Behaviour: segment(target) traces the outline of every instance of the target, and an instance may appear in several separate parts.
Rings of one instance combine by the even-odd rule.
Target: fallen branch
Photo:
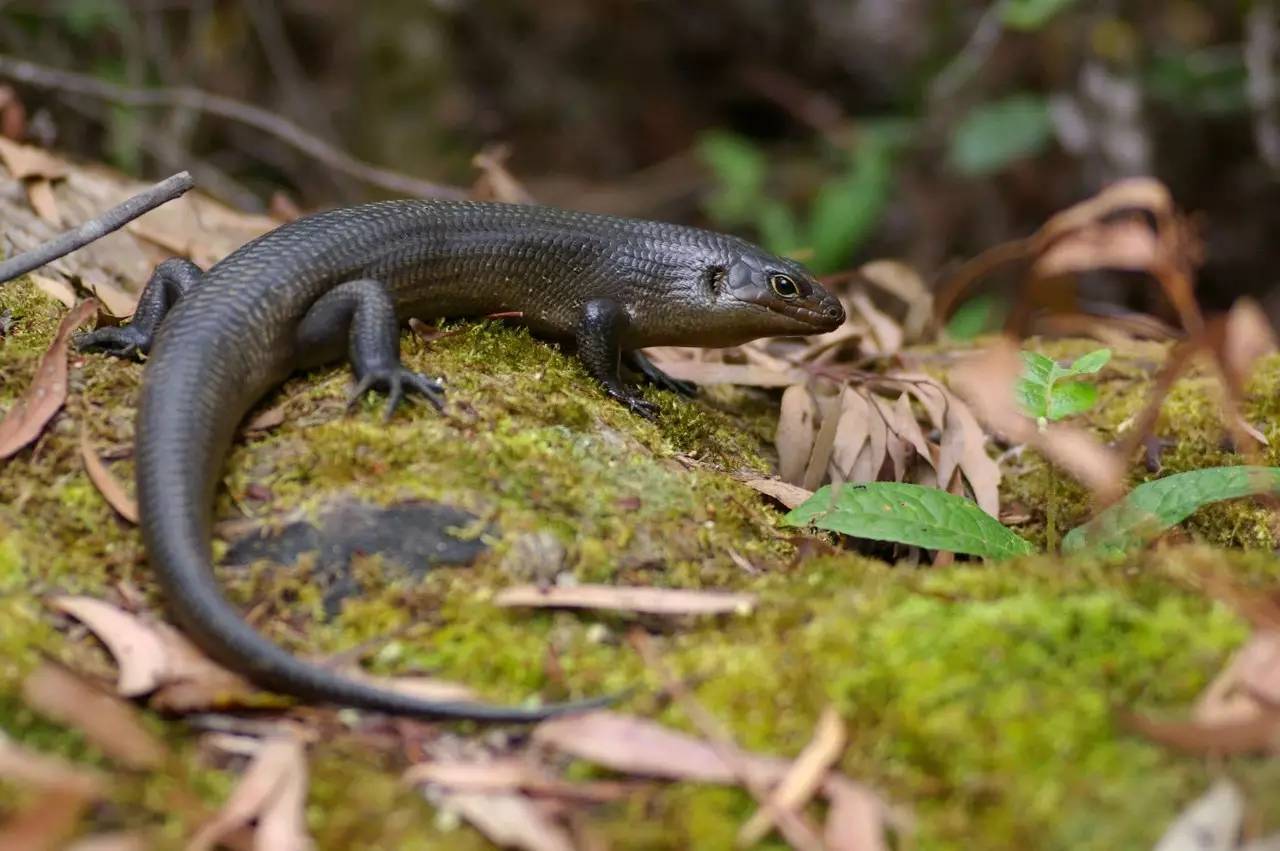
[[[306,131],[297,124],[270,111],[226,97],[187,87],[133,88],[104,81],[90,76],[48,67],[0,54],[0,76],[28,85],[91,97],[121,105],[143,108],[182,107],[242,123],[280,139],[296,149],[331,168],[388,191],[423,198],[466,198],[466,193],[458,188],[427,181],[373,165],[359,159]]]
[[[165,203],[178,197],[193,187],[193,180],[188,172],[183,171],[128,199],[99,216],[31,250],[0,263],[0,285],[72,252],[122,227],[129,222]]]

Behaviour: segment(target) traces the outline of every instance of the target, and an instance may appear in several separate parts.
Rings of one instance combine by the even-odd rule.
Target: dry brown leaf
[[[60,787],[76,790],[86,797],[98,795],[105,790],[105,780],[98,772],[75,765],[60,758],[42,754],[19,745],[0,734],[0,778],[25,787],[46,788]]]
[[[533,802],[519,795],[463,793],[443,795],[442,805],[455,812],[497,845],[529,851],[574,851],[574,844],[568,832],[554,822]]]
[[[1140,177],[1121,180],[1106,187],[1096,195],[1057,213],[1044,223],[1035,236],[1036,241],[1046,243],[1121,211],[1130,210],[1145,210],[1160,218],[1172,215],[1174,210],[1172,197],[1166,187],[1159,181],[1152,178]]]
[[[776,810],[801,810],[821,787],[829,770],[839,758],[845,747],[847,738],[843,722],[836,708],[828,706],[821,715],[812,738],[771,793],[768,804],[755,812],[739,831],[737,840],[740,847],[749,847],[763,839],[773,827]]]
[[[901,350],[904,340],[904,333],[902,327],[890,317],[878,309],[863,291],[854,291],[848,298],[848,306],[854,314],[864,322],[870,332],[871,345],[866,345],[868,339],[864,338],[864,349],[870,354],[886,355],[895,353]]]
[[[0,136],[0,159],[14,179],[24,180],[30,178],[57,179],[65,177],[69,172],[65,162],[43,149],[20,144]]]
[[[85,837],[74,842],[66,847],[63,851],[147,851],[152,846],[144,834],[137,832],[116,832],[118,833],[101,834]]]
[[[805,490],[814,491],[826,477],[834,450],[840,423],[840,411],[843,392],[848,392],[842,390],[842,394],[834,397],[824,396],[817,399],[819,427],[811,452],[799,483]]]
[[[306,830],[304,809],[307,778],[305,755],[301,742],[291,736],[280,736],[264,740],[236,787],[215,817],[199,829],[187,846],[187,851],[209,851],[225,837],[257,820],[257,828],[254,833],[254,848],[258,851],[306,851],[314,846]]]
[[[933,295],[918,272],[906,263],[897,260],[883,259],[866,263],[858,269],[859,275],[869,283],[893,295],[907,305],[907,312],[902,323],[902,330],[908,340],[919,339],[927,325],[933,310]]]
[[[1198,698],[1191,712],[1193,720],[1203,724],[1217,725],[1227,723],[1238,723],[1256,719],[1264,714],[1280,710],[1280,632],[1266,628],[1256,630],[1246,644],[1236,652],[1231,661],[1214,679]]]
[[[1064,236],[1046,249],[1036,260],[1031,269],[1036,277],[1045,278],[1100,269],[1114,269],[1144,271],[1153,268],[1160,260],[1161,247],[1155,231],[1143,221],[1130,219],[1114,222],[1096,222]]]
[[[818,405],[805,384],[796,384],[787,388],[783,393],[778,423],[775,432],[775,445],[779,458],[779,475],[783,481],[795,483],[801,481],[809,458],[812,451],[817,430]]]
[[[61,227],[64,222],[56,199],[54,195],[51,182],[47,179],[34,179],[26,182],[26,188],[28,200],[36,214],[43,220],[56,227]]]
[[[262,411],[255,415],[245,424],[244,429],[250,432],[271,430],[283,424],[285,420],[284,407],[277,405]]]
[[[54,720],[77,729],[91,742],[113,760],[131,768],[155,768],[165,760],[166,751],[162,743],[143,726],[136,708],[112,695],[102,692],[66,669],[46,662],[26,677],[22,686],[23,699],[32,709]]]
[[[602,585],[553,586],[544,588],[534,585],[507,587],[493,598],[496,605],[514,607],[520,606],[600,609],[662,615],[719,614],[750,611],[756,605],[756,598],[753,594],[644,587],[622,587]]]
[[[927,441],[911,407],[909,394],[903,393],[894,404],[895,426],[898,435],[911,446],[920,462],[928,465],[936,471],[937,464],[931,444]]]
[[[150,696],[149,705],[157,709],[175,712],[186,712],[245,705],[259,705],[263,694],[244,678],[219,665],[204,654],[179,631],[167,623],[156,623],[153,627],[161,641],[165,652],[165,668],[163,681],[158,689]]]
[[[364,682],[382,689],[412,696],[424,700],[445,702],[477,700],[477,694],[468,686],[458,683],[425,676],[409,676],[389,677],[373,675],[356,665],[342,667],[343,677]]]
[[[91,801],[77,790],[60,787],[55,787],[45,791],[29,804],[0,826],[0,851],[51,851],[63,847],[63,842],[75,829],[81,815]]]
[[[48,276],[34,271],[30,276],[33,284],[41,291],[63,304],[68,310],[75,306],[77,297],[73,288],[67,281],[59,277]]]
[[[100,274],[88,273],[84,279],[84,283],[87,288],[101,304],[106,313],[113,317],[122,318],[131,316],[135,310],[140,293],[130,291],[115,281]]]
[[[731,384],[762,387],[785,387],[805,381],[806,375],[800,370],[795,368],[779,371],[761,366],[704,361],[672,361],[662,363],[663,371],[675,378],[706,385],[717,384]]]
[[[813,492],[798,486],[774,479],[755,477],[745,479],[741,482],[756,491],[772,498],[788,508],[794,508],[801,504],[814,494]]]
[[[999,488],[1001,473],[998,464],[986,452],[986,436],[968,407],[960,399],[952,399],[948,411],[948,421],[960,433],[962,447],[958,466],[973,493],[975,501],[985,511],[994,517],[999,516]]]
[[[867,406],[867,424],[868,438],[853,465],[853,477],[850,481],[859,482],[868,482],[877,480],[887,458],[889,435],[888,422],[878,406],[873,402],[874,394],[868,394],[865,399]]]
[[[111,472],[94,450],[89,440],[87,433],[82,430],[80,438],[80,452],[83,464],[90,480],[109,505],[126,521],[135,525],[140,521],[137,504]]]
[[[828,776],[823,792],[830,803],[823,838],[827,851],[888,851],[888,845],[885,839],[887,816],[885,805],[876,795],[864,786],[839,775]]]
[[[474,199],[520,204],[532,204],[536,202],[532,194],[510,172],[505,166],[510,153],[506,146],[490,146],[475,154],[472,159],[471,164],[480,171],[480,175],[472,187],[471,194]]]
[[[875,417],[865,397],[852,387],[846,387],[841,396],[841,404],[832,453],[828,469],[832,481],[844,481],[865,482],[866,478],[853,478],[856,474],[856,464],[871,436],[871,420]],[[806,478],[806,487],[816,488],[816,484]]]
[[[117,688],[119,695],[134,697],[151,692],[161,684],[167,676],[168,662],[163,641],[157,632],[139,618],[103,601],[87,597],[63,596],[52,599],[51,603],[55,608],[81,621],[107,646],[119,669]]]
[[[1274,752],[1280,744],[1280,712],[1269,712],[1256,717],[1234,722],[1206,723],[1195,721],[1161,721],[1137,715],[1124,715],[1120,718],[1127,726],[1144,736],[1180,752],[1198,755],[1230,756],[1253,753]]]
[[[71,333],[97,313],[97,303],[91,299],[85,301],[65,316],[60,323],[52,343],[42,358],[31,383],[21,399],[14,403],[0,423],[0,459],[8,458],[36,439],[46,425],[64,404],[67,394],[67,354]]]
[[[531,761],[514,758],[500,758],[487,761],[434,761],[415,764],[405,771],[402,779],[407,783],[439,786],[452,792],[470,793],[523,792],[531,794],[577,800],[600,802],[618,800],[628,792],[628,785],[612,782],[571,783],[552,777]]]

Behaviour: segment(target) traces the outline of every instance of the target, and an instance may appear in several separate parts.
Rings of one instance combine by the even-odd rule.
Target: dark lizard
[[[144,540],[158,583],[177,622],[212,657],[266,689],[308,700],[416,716],[501,721],[532,721],[597,704],[596,700],[524,710],[469,702],[433,702],[364,684],[298,659],[257,633],[221,593],[211,566],[212,503],[237,425],[256,402],[293,372],[349,356],[357,380],[352,402],[371,390],[386,391],[388,417],[407,393],[417,393],[442,409],[443,384],[401,366],[399,326],[410,317],[463,317],[518,310],[534,334],[573,344],[585,369],[609,395],[640,415],[652,417],[657,409],[621,381],[620,361],[660,386],[687,393],[693,388],[662,373],[637,350],[653,345],[728,346],[764,336],[812,334],[836,329],[845,317],[840,303],[797,263],[778,258],[738,238],[686,227],[530,206],[462,202],[392,201],[324,212],[282,226],[245,245],[205,271],[179,258],[158,265],[129,324],[98,329],[79,338],[79,347],[125,356],[148,355],[135,431],[137,492]]]

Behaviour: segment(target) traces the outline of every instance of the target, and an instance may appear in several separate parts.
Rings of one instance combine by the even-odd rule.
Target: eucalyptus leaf
[[[861,538],[892,542],[995,559],[1009,558],[1035,552],[1032,544],[1014,533],[969,500],[938,489],[905,483],[876,482],[864,484],[826,485],[784,517],[784,522],[798,526],[808,525]]]
[[[1280,493],[1280,467],[1232,466],[1209,468],[1176,474],[1137,486],[1121,501],[1100,513],[1087,523],[1074,529],[1065,536],[1062,543],[1064,552],[1089,552],[1103,554],[1119,554],[1148,542],[1185,519],[1202,506],[1218,501],[1270,493]]]

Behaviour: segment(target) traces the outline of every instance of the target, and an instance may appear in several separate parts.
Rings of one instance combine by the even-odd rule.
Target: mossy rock
[[[218,507],[220,519],[276,524],[317,516],[337,497],[384,504],[423,499],[452,505],[480,518],[491,548],[473,568],[435,570],[420,579],[376,557],[355,559],[362,594],[328,618],[306,566],[222,572],[232,599],[254,602],[263,631],[297,653],[329,653],[374,640],[370,666],[381,672],[423,672],[468,684],[492,700],[557,699],[631,690],[621,709],[688,728],[624,638],[632,622],[620,616],[506,610],[490,603],[496,589],[530,578],[529,543],[552,540],[564,571],[586,581],[753,591],[762,599],[755,614],[664,624],[655,643],[744,747],[790,756],[803,747],[822,708],[833,702],[847,719],[851,740],[842,767],[915,815],[914,848],[1023,847],[1072,850],[1150,847],[1176,812],[1224,771],[1239,780],[1260,808],[1280,797],[1280,770],[1273,761],[1239,759],[1208,765],[1145,742],[1117,726],[1116,708],[1180,714],[1244,639],[1248,627],[1228,609],[1197,592],[1188,577],[1209,563],[1258,585],[1275,577],[1271,526],[1258,508],[1242,503],[1201,513],[1187,527],[1204,544],[1134,556],[1122,564],[1042,557],[941,569],[894,567],[849,553],[800,561],[776,510],[722,471],[765,470],[776,400],[748,391],[721,389],[694,403],[649,390],[663,412],[658,424],[641,421],[604,398],[571,358],[499,324],[469,324],[428,344],[405,337],[407,361],[449,382],[450,413],[409,406],[384,426],[377,399],[346,416],[347,370],[338,367],[294,379],[264,405],[283,405],[285,424],[237,442]],[[101,450],[128,446],[141,366],[97,357],[74,360],[69,404],[36,446],[0,466],[0,730],[29,746],[112,770],[78,733],[40,719],[19,698],[21,678],[46,655],[93,673],[112,670],[104,653],[88,639],[69,637],[40,599],[59,592],[108,596],[125,581],[155,600],[138,534],[114,515],[81,471],[77,443],[84,428]],[[438,815],[397,777],[402,765],[341,726],[311,748],[310,824],[321,848],[484,849],[484,839]],[[87,818],[85,828],[151,827],[161,848],[174,847],[226,797],[236,775],[205,759],[183,720],[145,714],[176,751],[163,772],[113,772],[112,802]],[[590,812],[593,827],[616,849],[728,849],[753,804],[741,790],[673,783]],[[17,324],[0,343],[0,406],[7,407],[28,381],[62,311],[25,282],[0,287],[0,310],[11,309]],[[1213,381],[1197,375],[1177,386],[1166,428],[1180,439],[1165,460],[1171,470],[1228,462],[1208,398]],[[1103,401],[1089,422],[1106,437],[1132,412],[1151,373],[1143,357],[1121,354],[1102,376]],[[1033,517],[1023,530],[1035,537],[1045,507],[1043,463],[1024,455],[1005,488]],[[1276,443],[1275,398],[1280,362],[1272,360],[1256,381],[1248,415]],[[1070,482],[1056,483],[1063,528],[1086,510]],[[1280,822],[1273,805],[1259,812],[1265,827]],[[123,481],[131,474],[127,458],[112,467]],[[0,785],[0,811],[15,792]]]

